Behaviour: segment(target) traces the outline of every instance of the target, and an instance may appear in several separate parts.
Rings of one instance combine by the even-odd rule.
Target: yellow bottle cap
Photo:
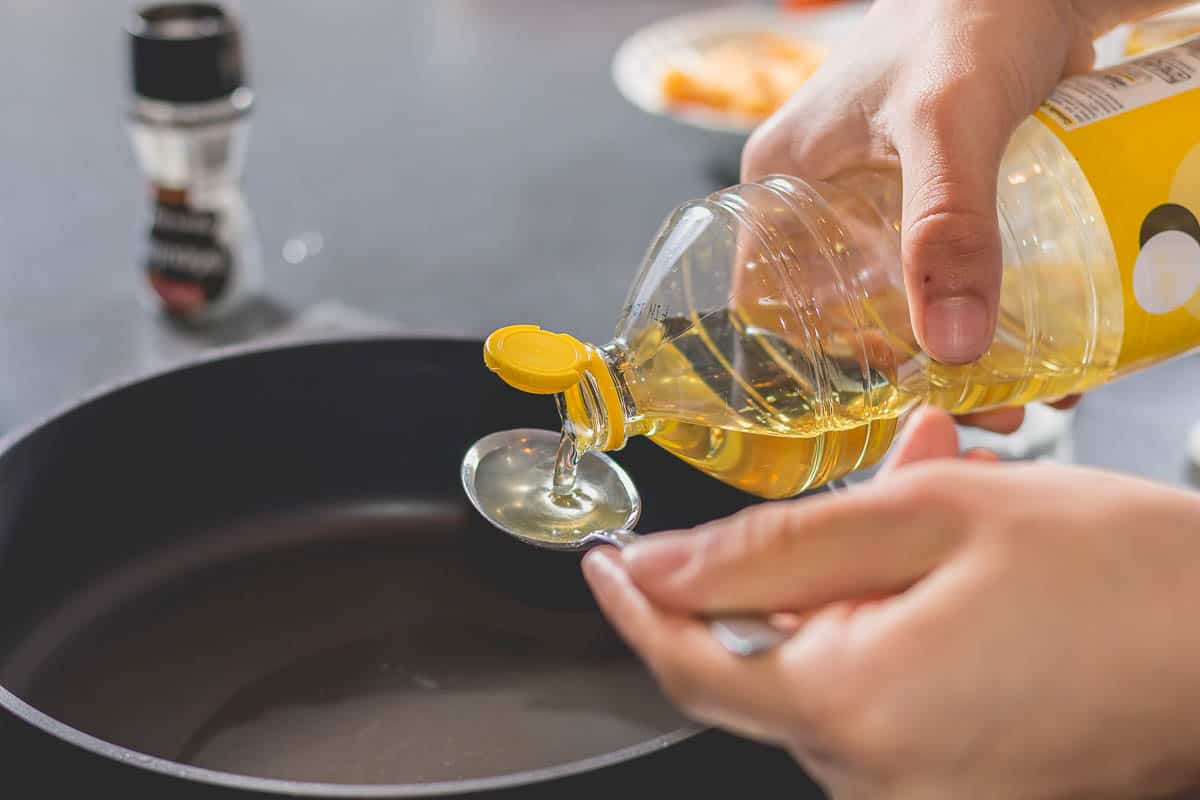
[[[564,394],[569,414],[578,420],[586,417],[580,384],[589,374],[605,416],[607,435],[595,445],[602,449],[611,450],[623,446],[625,439],[624,411],[615,381],[600,351],[568,335],[546,331],[535,325],[515,325],[499,329],[489,336],[484,347],[485,364],[510,386],[532,394]]]
[[[517,389],[534,394],[558,394],[566,391],[580,382],[587,370],[590,356],[587,346],[570,335],[550,332],[535,325],[513,325],[495,331],[486,341],[484,355],[486,365],[507,383]]]

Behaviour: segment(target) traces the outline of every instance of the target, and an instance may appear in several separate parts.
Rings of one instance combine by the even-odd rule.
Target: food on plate
[[[661,90],[666,103],[673,106],[695,106],[757,119],[765,118],[779,108],[815,71],[825,53],[818,46],[773,33],[764,32],[743,35],[701,50],[690,51],[668,62],[661,79]]]

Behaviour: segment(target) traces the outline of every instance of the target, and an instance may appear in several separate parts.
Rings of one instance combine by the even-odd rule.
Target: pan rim
[[[318,348],[326,346],[388,341],[443,342],[462,344],[478,342],[482,350],[483,338],[466,332],[430,330],[362,332],[333,335],[317,335],[292,338],[266,338],[216,347],[202,352],[190,354],[172,363],[136,370],[105,380],[67,400],[60,401],[33,415],[0,436],[0,457],[18,443],[59,418],[123,390],[143,383],[199,368],[213,363],[272,352]]]
[[[686,725],[625,748],[548,767],[456,781],[439,781],[426,783],[354,784],[300,781],[256,777],[188,765],[133,750],[86,733],[34,707],[0,684],[0,708],[28,725],[67,744],[122,765],[181,780],[223,788],[298,797],[363,798],[413,798],[467,794],[521,787],[578,775],[633,760],[679,743],[710,729],[698,724]],[[0,458],[47,426],[76,411],[138,385],[224,361],[268,353],[391,341],[420,342],[478,343],[482,347],[482,339],[467,332],[427,331],[391,331],[280,340],[262,340],[219,347],[165,366],[140,371],[105,382],[26,421],[0,437]]]
[[[22,700],[7,689],[0,685],[0,706],[22,720],[67,743],[119,763],[174,778],[226,788],[289,795],[297,797],[342,798],[416,798],[467,794],[521,787],[582,774],[635,759],[669,747],[704,732],[707,728],[697,725],[689,725],[622,749],[553,766],[481,778],[423,783],[389,784],[347,784],[263,778],[187,765],[120,746],[86,733],[53,718]]]

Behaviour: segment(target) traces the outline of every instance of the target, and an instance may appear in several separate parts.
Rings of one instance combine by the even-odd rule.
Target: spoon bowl
[[[604,452],[588,451],[579,458],[574,491],[567,495],[556,497],[551,487],[560,437],[559,433],[538,429],[516,429],[489,434],[476,442],[465,454],[461,468],[462,484],[469,501],[490,524],[525,543],[545,549],[567,551],[586,549],[592,545],[584,541],[597,531],[632,529],[641,516],[642,504],[637,488],[625,470]]]
[[[546,500],[553,497],[551,485],[560,436],[548,430],[520,429],[492,433],[476,442],[465,454],[461,469],[461,480],[469,501],[491,525],[525,543],[543,549],[562,551],[584,551],[602,545],[624,548],[640,539],[631,529],[641,515],[641,499],[635,485],[624,470],[606,454],[590,450],[580,458],[575,491],[582,499],[580,507],[560,506]],[[719,643],[734,655],[750,656],[769,651],[788,637],[758,616],[720,616],[710,620],[710,630]]]

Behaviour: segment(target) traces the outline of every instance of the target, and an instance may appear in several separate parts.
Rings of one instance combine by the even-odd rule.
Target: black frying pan
[[[480,520],[461,495],[457,476],[462,453],[478,436],[504,428],[557,425],[552,404],[509,390],[482,368],[480,344],[474,341],[369,339],[245,350],[126,385],[65,410],[0,448],[0,795],[19,785],[47,797],[154,793],[173,798],[278,795],[402,797],[504,793],[522,797],[643,791],[664,778],[674,791],[797,795],[813,789],[784,755],[691,726],[672,709],[595,609],[579,575],[577,556],[540,551],[515,543]],[[749,499],[697,473],[640,440],[618,456],[644,493],[643,531],[685,526],[735,511]]]

